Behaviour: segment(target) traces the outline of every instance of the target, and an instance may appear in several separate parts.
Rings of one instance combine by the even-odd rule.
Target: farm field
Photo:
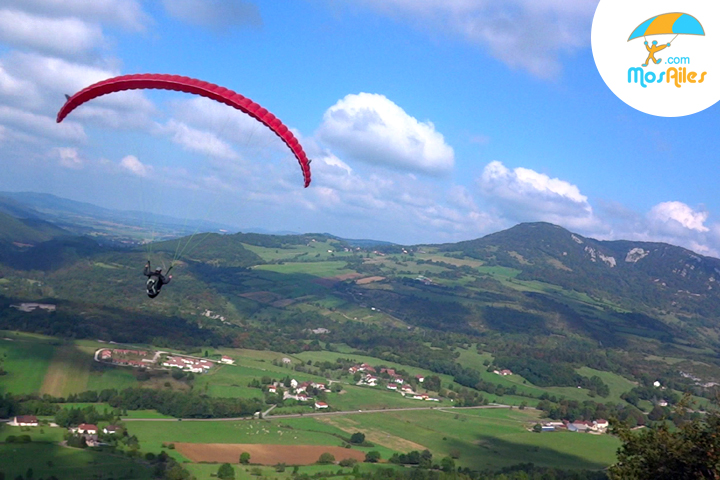
[[[250,444],[221,444],[175,443],[175,449],[195,463],[206,462],[229,463],[237,463],[241,454],[245,452],[250,454],[250,458],[253,464],[270,465],[276,465],[280,463],[285,463],[289,465],[313,465],[323,453],[331,453],[337,461],[352,458],[360,462],[365,459],[365,452],[336,446],[296,445]]]
[[[421,445],[440,457],[454,453],[460,456],[456,464],[476,469],[496,469],[519,463],[518,459],[544,466],[555,466],[561,462],[565,468],[584,469],[602,469],[615,461],[615,453],[620,443],[616,438],[606,435],[577,434],[560,432],[539,434],[528,431],[527,427],[538,420],[538,412],[501,409],[445,409],[445,410],[373,413],[343,417],[329,417],[321,420],[344,429],[356,429],[372,436],[378,443],[385,439],[389,442],[395,437]]]
[[[4,358],[4,368],[8,373],[0,377],[0,394],[10,393],[17,394],[28,394],[38,392],[43,384],[45,376],[54,354],[56,339],[45,338],[33,335],[20,334],[2,331],[0,335],[0,353]]]
[[[48,368],[42,385],[40,389],[40,394],[48,394],[57,397],[64,397],[73,393],[79,393],[87,390],[87,386],[94,354],[71,344],[61,346],[56,348],[49,367]]]
[[[46,478],[50,475],[54,475],[62,480],[93,480],[99,478],[124,478],[142,480],[154,478],[149,467],[139,462],[134,461],[125,457],[87,450],[67,448],[55,444],[43,443],[32,443],[28,444],[0,444],[0,472],[5,472],[5,478],[11,479],[21,475],[22,479],[30,467],[33,470],[33,478]]]

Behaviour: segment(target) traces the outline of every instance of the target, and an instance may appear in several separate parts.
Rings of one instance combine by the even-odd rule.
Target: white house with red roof
[[[328,404],[324,402],[315,401],[315,408],[318,409],[326,409],[328,408]]]
[[[397,391],[398,387],[398,385],[394,383],[390,383],[387,385],[387,389],[393,390]]]
[[[420,374],[419,374],[414,377],[418,380],[417,381],[421,383],[424,382],[425,376]]]
[[[226,364],[234,364],[235,362],[235,360],[230,357],[223,355],[221,358],[220,362]]]
[[[98,427],[96,425],[92,424],[86,424],[84,423],[79,425],[75,431],[82,434],[96,435],[98,431]]]
[[[32,415],[26,415],[22,416],[17,416],[8,424],[14,426],[38,426],[38,420],[36,416]]]

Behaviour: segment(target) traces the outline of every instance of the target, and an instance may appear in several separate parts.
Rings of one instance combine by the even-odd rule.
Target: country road
[[[495,409],[510,408],[510,405],[491,404],[493,405],[466,407],[412,407],[388,409],[340,411],[334,412],[316,412],[301,414],[276,415],[262,418],[266,420],[309,417],[336,416],[376,413],[387,413],[409,411],[436,410],[441,411],[454,411],[470,409]],[[174,422],[178,421],[195,422],[239,421],[246,420],[253,420],[255,417],[212,418],[190,418],[186,419],[168,418],[159,419],[155,418],[141,419],[143,418],[131,418],[123,417],[122,420],[126,422]],[[526,407],[527,410],[536,410],[531,407]]]

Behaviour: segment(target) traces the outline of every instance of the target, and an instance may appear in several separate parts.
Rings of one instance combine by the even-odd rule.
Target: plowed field
[[[282,463],[289,465],[309,465],[317,462],[322,453],[331,453],[337,462],[350,457],[362,462],[365,458],[365,453],[361,451],[334,446],[298,445],[237,444],[209,444],[187,443],[175,443],[175,447],[180,453],[194,462],[238,463],[241,453],[246,452],[250,454],[250,462],[254,464],[271,465]]]

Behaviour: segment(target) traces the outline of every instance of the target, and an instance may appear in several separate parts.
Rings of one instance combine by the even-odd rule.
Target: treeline
[[[571,365],[552,363],[536,358],[528,358],[500,356],[495,359],[495,363],[510,370],[515,374],[520,375],[536,386],[544,387],[555,386],[578,386],[589,389],[592,394],[604,397],[609,396],[609,387],[597,376],[588,377],[578,374]]]
[[[251,416],[256,412],[263,410],[264,404],[261,399],[231,398],[215,398],[193,393],[139,388],[128,388],[120,391],[109,389],[99,392],[89,391],[67,399],[48,396],[16,396],[8,394],[0,398],[0,417],[6,418],[25,414],[44,415],[60,415],[60,419],[65,423],[67,414],[69,424],[87,422],[91,416],[99,416],[105,419],[110,413],[100,414],[94,410],[74,409],[61,409],[58,404],[71,400],[90,403],[105,402],[119,411],[154,409],[163,414],[178,418],[221,418]]]

